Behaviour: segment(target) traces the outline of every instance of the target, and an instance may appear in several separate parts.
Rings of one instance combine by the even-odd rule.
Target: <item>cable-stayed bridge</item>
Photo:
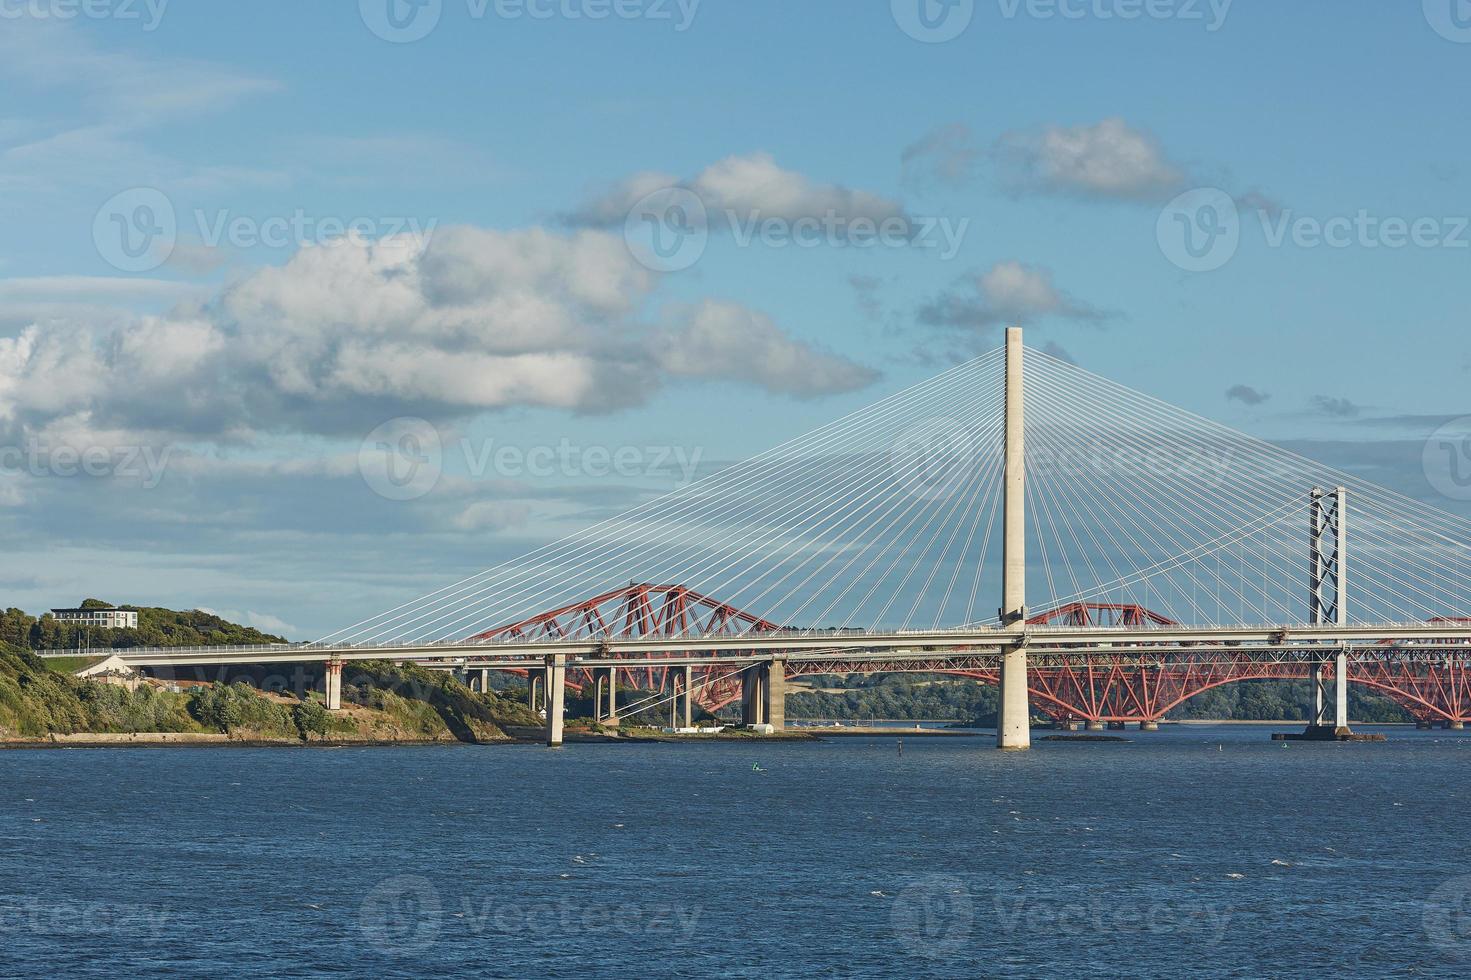
[[[126,663],[147,668],[312,661],[326,664],[328,701],[335,707],[346,662],[383,657],[472,672],[507,670],[528,676],[533,703],[546,706],[549,741],[559,743],[564,689],[592,689],[602,718],[618,716],[618,687],[658,692],[620,710],[663,705],[687,721],[695,703],[714,709],[741,699],[747,721],[781,725],[786,680],[795,676],[904,670],[968,676],[1001,686],[999,746],[1025,748],[1034,710],[1065,724],[1154,723],[1178,703],[1209,688],[1249,678],[1314,678],[1313,730],[1329,735],[1347,730],[1347,684],[1386,691],[1420,720],[1461,725],[1471,712],[1471,522],[1142,395],[1023,345],[1020,330],[1009,330],[1006,345],[788,443],[513,560],[305,645],[120,651]]]

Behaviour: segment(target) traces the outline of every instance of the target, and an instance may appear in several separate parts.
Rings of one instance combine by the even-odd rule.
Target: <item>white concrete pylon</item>
[[[1001,665],[997,744],[1001,749],[1024,749],[1030,747],[1030,711],[1027,680],[1027,655],[1024,642],[1026,618],[1026,475],[1024,428],[1024,350],[1022,328],[1014,327],[1006,330],[1005,443],[1003,570],[1003,601],[1000,613],[1003,626],[1017,634],[1017,643],[1006,648]]]

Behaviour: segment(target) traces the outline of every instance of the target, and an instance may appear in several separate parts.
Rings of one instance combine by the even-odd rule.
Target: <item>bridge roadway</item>
[[[895,659],[998,656],[1006,649],[1025,645],[1031,658],[1052,657],[1062,661],[1105,654],[1170,658],[1221,649],[1310,656],[1345,647],[1392,646],[1398,651],[1420,650],[1444,656],[1459,646],[1471,647],[1471,622],[1334,626],[1129,628],[1033,626],[1011,631],[996,628],[893,632],[861,632],[787,631],[730,635],[558,640],[541,639],[469,643],[359,645],[298,644],[121,649],[108,651],[133,668],[190,667],[244,664],[338,662],[388,660],[443,667],[516,668],[561,655],[582,666],[623,666],[653,658],[666,665],[751,664],[779,656],[789,661],[879,661]],[[76,657],[77,651],[45,651],[43,657]]]

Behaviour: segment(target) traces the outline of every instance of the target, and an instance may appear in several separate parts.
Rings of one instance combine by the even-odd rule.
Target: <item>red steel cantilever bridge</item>
[[[1246,680],[1313,680],[1317,660],[1289,652],[1290,630],[1276,649],[1222,643],[1187,654],[1164,645],[1151,657],[1148,646],[1115,653],[1093,649],[1077,654],[1056,653],[1047,665],[1033,666],[1027,677],[1033,707],[1056,722],[1155,724],[1190,697],[1220,686]],[[735,637],[752,634],[781,639],[782,627],[682,586],[635,584],[472,636],[471,642],[586,639],[631,641],[682,636],[692,628],[701,636]],[[1422,722],[1462,723],[1471,719],[1471,647],[1463,659],[1451,650],[1413,655],[1392,641],[1354,648],[1348,660],[1347,682],[1382,691]],[[891,672],[934,673],[999,684],[999,670],[976,661],[962,665],[954,652],[915,651],[900,659],[834,654],[788,662],[785,677]],[[1073,602],[1027,619],[1028,626],[1143,631],[1181,625],[1137,604]],[[741,699],[743,670],[714,660],[694,668],[695,703],[714,712]],[[627,687],[645,691],[667,690],[684,660],[647,654],[625,657],[618,677]],[[580,691],[594,683],[596,666],[570,668],[566,684]]]
[[[998,746],[1023,749],[1035,711],[1061,721],[1153,723],[1198,692],[1246,679],[1311,678],[1315,730],[1346,730],[1348,684],[1383,690],[1419,719],[1460,725],[1471,713],[1471,521],[1150,398],[1021,344],[1020,330],[1009,330],[1006,345],[742,463],[311,643],[268,648],[122,651],[125,662],[142,667],[313,661],[327,664],[329,705],[336,703],[344,663],[387,657],[444,669],[522,672],[546,705],[549,742],[560,743],[563,691],[592,687],[601,716],[616,715],[618,687],[660,692],[624,710],[666,703],[687,719],[694,702],[713,709],[741,700],[746,719],[780,725],[788,677],[906,670],[973,678],[1000,686]]]

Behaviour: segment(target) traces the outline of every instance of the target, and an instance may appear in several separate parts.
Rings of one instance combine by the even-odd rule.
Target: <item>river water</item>
[[[1265,728],[1183,726],[1113,744],[1040,742],[1027,754],[996,753],[988,739],[914,738],[880,737],[808,742],[331,749],[122,749],[0,752],[0,976],[259,975],[588,977],[1033,976],[1441,976],[1471,971],[1471,873],[1466,834],[1471,735],[1393,729],[1387,744],[1273,744]]]

